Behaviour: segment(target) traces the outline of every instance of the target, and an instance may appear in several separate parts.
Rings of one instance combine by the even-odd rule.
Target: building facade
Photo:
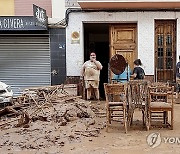
[[[57,0],[52,1],[50,0],[31,0],[27,1],[19,0],[2,0],[0,3],[0,70],[0,80],[12,86],[12,88],[15,94],[21,93],[24,88],[30,87],[34,87],[51,85],[64,83],[66,77],[65,46],[65,28],[62,26],[57,26],[60,21],[64,18],[65,3],[61,3]],[[35,23],[34,17],[41,19],[43,21],[47,21],[46,26]],[[38,6],[36,13],[35,11],[36,16],[34,16],[33,11],[33,4]],[[46,11],[47,18],[44,16]],[[58,4],[60,6],[57,8]]]
[[[138,58],[141,59],[147,78],[152,81],[161,81],[175,83],[176,63],[180,54],[179,47],[180,49],[180,42],[179,38],[180,32],[179,27],[180,19],[180,1],[167,0],[161,1],[155,0],[151,1],[149,0],[139,1],[135,0],[125,1],[116,1],[106,0],[102,1],[98,0],[77,0],[74,4],[74,8],[70,7],[68,17],[68,25],[66,28],[66,39],[67,49],[66,47],[67,76],[80,76],[80,70],[82,65],[89,57],[89,50],[95,50],[97,54],[97,58],[103,65],[103,69],[101,73],[101,82],[100,86],[102,87],[104,82],[108,82],[109,75],[108,74],[108,64],[111,57],[115,54],[120,54],[124,56],[131,68],[132,71],[133,67],[133,61]]]

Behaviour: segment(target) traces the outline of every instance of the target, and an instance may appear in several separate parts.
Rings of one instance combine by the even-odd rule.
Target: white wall
[[[52,0],[52,18],[48,19],[49,23],[55,23],[60,21],[65,18],[65,0]]]
[[[132,22],[137,23],[138,43],[138,58],[142,59],[143,66],[145,70],[146,75],[154,75],[154,19],[177,19],[177,60],[180,53],[179,49],[180,47],[180,42],[179,38],[180,34],[180,29],[178,28],[179,24],[180,12],[125,12],[118,12],[114,13],[102,12],[93,12],[89,13],[71,13],[69,17],[69,23],[67,28],[66,29],[66,56],[67,76],[79,76],[81,67],[84,61],[83,40],[83,22],[87,22],[91,23],[95,22],[102,23],[121,23]],[[80,44],[71,44],[71,33],[74,31],[79,31],[80,33]]]

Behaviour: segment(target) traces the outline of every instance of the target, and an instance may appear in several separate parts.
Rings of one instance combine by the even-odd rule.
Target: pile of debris
[[[6,147],[11,149],[40,149],[50,147],[56,145],[59,147],[64,146],[64,144],[74,141],[79,141],[83,137],[96,137],[99,135],[100,131],[105,125],[105,120],[104,116],[96,116],[100,109],[96,106],[94,106],[88,101],[82,100],[80,96],[69,94],[68,89],[63,85],[58,85],[54,86],[50,86],[33,88],[25,89],[22,95],[17,97],[14,102],[14,105],[6,107],[0,110],[0,124],[1,130],[0,148]]]

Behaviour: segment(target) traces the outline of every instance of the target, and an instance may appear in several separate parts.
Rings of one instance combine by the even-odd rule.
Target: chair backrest
[[[174,86],[170,86],[166,85],[167,86],[149,86],[148,89],[148,97],[151,103],[152,102],[162,102],[173,103],[173,102]]]
[[[150,86],[154,87],[159,86],[169,86],[169,83],[167,82],[150,82],[149,85]]]
[[[132,80],[128,82],[128,98],[129,106],[132,108],[138,108],[142,109],[143,107],[147,102],[147,93],[148,81],[144,80]]]
[[[123,83],[116,83],[112,84],[108,83],[104,83],[104,87],[106,99],[106,101],[114,101],[112,102],[120,101],[124,101],[126,96],[127,86],[127,84]]]

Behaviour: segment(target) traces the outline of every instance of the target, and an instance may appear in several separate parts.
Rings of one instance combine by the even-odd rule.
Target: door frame
[[[161,81],[161,79],[158,79],[158,71],[157,73],[158,65],[158,59],[157,61],[158,55],[158,47],[156,29],[158,24],[162,23],[164,25],[167,23],[172,22],[173,26],[173,32],[170,34],[173,34],[172,41],[173,42],[172,45],[172,60],[173,64],[172,64],[173,66],[172,71],[173,73],[172,80],[165,79],[169,82],[169,81],[171,82],[175,82],[176,78],[175,79],[176,73],[176,63],[177,47],[177,20],[175,19],[162,19],[162,20],[160,19],[156,20],[155,18],[154,23],[155,27],[154,28],[154,42],[155,40],[154,45],[154,75],[155,73],[154,80],[157,81]],[[164,54],[165,53],[166,53],[165,49],[166,45],[164,45],[167,42],[163,42],[163,58],[163,62],[165,63],[163,69],[165,71],[166,68],[164,68],[166,63],[165,64],[166,61],[164,59],[166,59],[164,58],[169,56],[165,55]],[[162,75],[163,73],[163,82],[165,81],[164,76],[163,71]],[[163,34],[167,33],[163,31]],[[164,41],[166,38],[164,40],[164,38],[163,36]]]

